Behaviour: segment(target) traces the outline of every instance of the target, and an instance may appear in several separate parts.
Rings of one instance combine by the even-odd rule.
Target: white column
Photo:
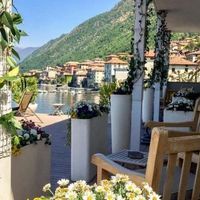
[[[131,135],[130,148],[133,150],[139,150],[140,146],[141,127],[142,119],[142,109],[143,89],[143,81],[144,77],[143,70],[144,65],[143,63],[140,67],[141,70],[137,70],[136,82],[133,86],[132,99],[132,104],[131,125]],[[134,59],[138,59],[139,57],[140,62],[144,63],[145,35],[146,15],[147,9],[147,5],[146,0],[135,0],[135,17],[134,38]]]

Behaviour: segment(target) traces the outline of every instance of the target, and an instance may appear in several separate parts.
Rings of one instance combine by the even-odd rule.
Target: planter
[[[153,104],[154,92],[153,88],[148,88],[144,89],[143,95],[142,110],[142,118],[143,122],[146,122],[152,120],[153,116]]]
[[[192,121],[193,119],[193,112],[191,111],[187,112],[183,111],[178,111],[166,110],[165,108],[164,112],[163,121],[166,122],[179,122]],[[176,128],[170,128],[174,130],[185,131],[189,131],[189,128],[178,128],[174,127]]]
[[[41,189],[45,184],[50,182],[50,146],[44,144],[44,141],[39,141],[38,144],[33,144],[23,147],[19,156],[11,156],[0,159],[0,199],[11,200],[19,200],[32,199],[36,196],[42,195],[42,191]]]
[[[112,153],[115,153],[120,151],[124,149],[128,149],[130,144],[131,124],[131,95],[111,95],[111,127],[112,147]]]
[[[90,119],[72,119],[71,122],[71,180],[75,181],[80,180],[91,181],[91,180],[95,175],[96,171],[95,167],[91,163],[91,156],[96,153],[100,153],[107,154],[108,152],[108,139],[107,130],[108,118],[106,114],[102,115],[104,116],[97,117]]]

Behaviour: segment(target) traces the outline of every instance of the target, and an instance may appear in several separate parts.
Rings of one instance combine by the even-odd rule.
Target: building
[[[185,58],[180,56],[175,56],[177,57],[170,57],[169,64],[169,72],[168,79],[169,81],[186,82],[190,82],[197,81],[198,76],[197,74],[195,75],[196,72],[198,68],[198,65],[195,63],[186,59]]]
[[[111,55],[109,56],[108,56],[104,66],[104,78],[106,82],[112,82],[116,80],[117,81],[124,81],[126,79],[128,72],[128,62],[126,61],[121,60],[117,55]],[[120,79],[117,79],[118,78]],[[122,78],[124,79],[121,79]]]
[[[88,88],[89,87],[99,87],[104,79],[104,68],[102,67],[98,67],[88,70],[87,79]]]
[[[197,51],[189,53],[186,55],[187,59],[188,59],[193,62],[196,62],[200,60],[199,58],[200,56],[200,50],[198,51]]]

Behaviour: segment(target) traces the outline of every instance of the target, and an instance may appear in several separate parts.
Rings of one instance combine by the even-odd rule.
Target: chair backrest
[[[155,192],[159,192],[161,184],[160,184],[163,173],[164,166],[163,164],[167,157],[168,158],[167,165],[167,169],[165,172],[165,176],[163,188],[163,200],[169,200],[171,196],[172,189],[174,181],[174,174],[177,167],[177,159],[179,153],[184,153],[184,158],[183,163],[181,168],[180,179],[178,179],[179,183],[178,192],[178,200],[183,200],[185,199],[187,183],[190,171],[192,156],[194,151],[199,153],[200,149],[200,133],[186,133],[175,131],[166,130],[161,128],[154,128],[152,134],[151,142],[150,146],[149,155],[145,177],[146,181],[151,185]],[[192,200],[199,199],[200,189],[200,160],[197,165],[197,166],[193,188]]]
[[[200,131],[200,99],[199,97],[196,101],[194,111],[194,117],[193,115],[194,119],[193,117],[194,122],[194,126],[192,127],[192,131],[197,131],[195,132]]]
[[[33,92],[27,91],[25,91],[24,94],[23,94],[19,104],[19,111],[22,112],[26,112],[27,109],[30,103],[33,96]]]

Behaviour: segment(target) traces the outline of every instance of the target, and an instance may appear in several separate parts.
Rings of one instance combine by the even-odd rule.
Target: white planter
[[[176,111],[166,110],[165,108],[164,112],[163,121],[166,122],[179,122],[192,121],[193,119],[193,112]],[[170,129],[182,131],[189,131],[189,128],[170,128]]]
[[[84,180],[88,182],[95,176],[96,171],[95,167],[91,164],[91,156],[96,153],[100,153],[107,154],[108,152],[108,139],[107,130],[108,118],[106,114],[105,115],[98,117],[97,117],[90,119],[72,119],[71,122],[71,180],[75,181],[80,180]]]
[[[32,199],[36,196],[42,196],[42,188],[45,184],[50,182],[50,152],[51,146],[44,144],[44,141],[39,141],[38,144],[33,144],[23,147],[20,155],[16,156],[11,156],[0,159],[0,199],[9,200],[19,200]]]
[[[28,107],[34,112],[36,112],[36,110],[38,106],[38,104],[36,103],[30,103]]]
[[[112,153],[115,153],[120,151],[124,149],[128,149],[130,144],[131,124],[131,95],[111,95],[111,127],[112,147]]]
[[[142,110],[142,118],[143,122],[146,122],[152,120],[153,116],[153,106],[154,92],[153,88],[146,88],[145,90],[144,88],[143,95]]]

